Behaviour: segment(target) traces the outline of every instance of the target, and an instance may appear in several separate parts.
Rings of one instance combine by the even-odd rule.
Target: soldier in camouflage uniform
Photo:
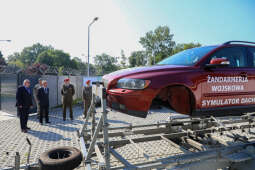
[[[84,118],[86,118],[88,110],[91,104],[92,96],[92,87],[90,85],[90,80],[89,80],[87,81],[86,82],[86,86],[83,87],[83,96],[84,106],[84,110],[83,115],[84,113]]]
[[[37,109],[37,113],[39,119],[40,111],[39,101],[37,97],[38,93],[38,91],[42,86],[42,78],[39,78],[38,80],[38,84],[35,85],[33,89],[33,93],[34,99],[36,103]]]
[[[64,80],[64,83],[61,90],[62,97],[63,109],[63,119],[65,122],[66,118],[66,108],[69,107],[70,109],[70,119],[73,120],[73,113],[72,109],[73,95],[75,94],[75,90],[73,85],[71,84],[70,83],[70,79],[68,78]]]

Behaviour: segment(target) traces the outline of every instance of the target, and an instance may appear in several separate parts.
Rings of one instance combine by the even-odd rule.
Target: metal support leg
[[[94,107],[93,107],[95,104],[95,96],[93,93],[93,96],[92,101],[93,105],[92,107],[92,103],[90,108],[89,112],[90,110],[89,114],[91,115],[92,119],[92,125],[91,134],[94,134],[96,126],[95,115],[94,111]]]
[[[104,88],[102,88],[102,96],[101,100],[103,111],[103,130],[104,146],[104,153],[105,159],[106,169],[110,169],[110,155],[109,144],[108,127],[109,125],[107,119],[106,101],[106,89]]]
[[[29,169],[29,163],[31,151],[32,145],[29,139],[27,138],[26,137],[27,142],[29,145],[29,149],[28,153],[27,162],[26,169]]]
[[[19,152],[16,152],[15,159],[15,168],[13,169],[18,170],[20,169],[20,157]]]
[[[98,135],[101,128],[102,128],[103,121],[103,117],[102,115],[99,121],[94,134],[90,145],[86,159],[87,160],[90,158],[93,151],[95,147],[95,144],[97,139],[97,135]]]

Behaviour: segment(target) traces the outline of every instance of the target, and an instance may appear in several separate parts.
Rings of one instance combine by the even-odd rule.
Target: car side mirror
[[[229,65],[231,63],[225,58],[213,58],[212,60],[211,58],[210,64],[206,64],[206,67],[209,68],[210,68],[225,67]]]

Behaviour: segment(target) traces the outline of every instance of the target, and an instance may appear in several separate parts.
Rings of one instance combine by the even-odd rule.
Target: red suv
[[[218,116],[235,115],[255,111],[255,43],[243,41],[230,41],[221,45],[207,46],[196,48],[186,50],[171,56],[152,66],[134,68],[122,70],[103,76],[103,81],[104,85],[107,89],[107,103],[110,108],[138,117],[146,117],[151,104],[154,99],[159,99],[163,101],[167,101],[172,109],[180,113],[192,116],[206,116],[211,115]]]

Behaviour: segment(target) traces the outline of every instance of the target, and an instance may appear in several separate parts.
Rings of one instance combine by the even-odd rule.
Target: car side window
[[[255,67],[255,46],[254,48],[250,47],[248,47],[248,51],[249,61],[251,62],[248,62],[252,64],[249,64],[253,67]]]
[[[225,58],[230,62],[229,67],[249,67],[248,63],[247,65],[247,60],[245,54],[245,48],[243,47],[228,47],[221,49],[217,51],[209,57],[208,65],[210,63],[211,59],[216,58]]]

